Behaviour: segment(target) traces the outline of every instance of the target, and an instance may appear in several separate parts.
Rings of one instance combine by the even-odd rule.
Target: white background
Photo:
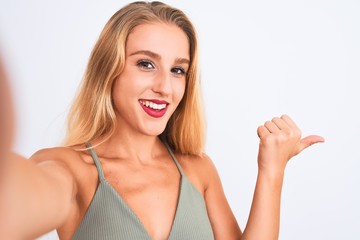
[[[256,161],[258,142],[256,127],[265,121],[285,113],[290,114],[302,129],[304,134],[320,134],[326,138],[326,143],[312,146],[288,164],[283,188],[280,239],[360,239],[360,175],[360,116],[359,112],[360,48],[360,2],[355,0],[253,1],[172,1],[166,2],[184,10],[193,21],[198,30],[201,49],[202,82],[208,122],[207,151],[217,166],[229,201],[241,227],[245,226],[251,202],[257,171]],[[89,54],[104,24],[126,1],[90,1],[0,0],[0,49],[5,60],[10,74],[17,107],[17,138],[15,150],[28,157],[38,149],[59,145],[64,134],[64,120],[85,68]],[[57,239],[55,232],[41,239]]]

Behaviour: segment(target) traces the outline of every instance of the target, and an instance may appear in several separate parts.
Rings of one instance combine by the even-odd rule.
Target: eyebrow
[[[154,52],[147,50],[141,50],[134,52],[129,55],[129,56],[140,55],[146,55],[148,56],[156,59],[159,60],[161,59],[161,56],[158,54]],[[175,63],[178,64],[190,64],[190,60],[186,58],[176,58]]]

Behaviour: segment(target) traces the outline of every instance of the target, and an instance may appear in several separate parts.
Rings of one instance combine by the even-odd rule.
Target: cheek
[[[121,94],[120,91],[121,88],[120,83],[120,79],[117,79],[113,85],[112,92],[111,91],[112,96],[112,100],[116,102],[116,101]]]
[[[118,78],[114,84],[112,91],[112,101],[116,110],[118,111],[123,108],[127,103],[126,104],[127,101],[129,92],[130,92],[126,83],[126,81],[124,81],[124,78]]]
[[[122,97],[128,96],[134,93],[137,88],[136,83],[136,81],[134,81],[125,74],[122,75],[117,79],[114,85],[112,92],[114,98],[124,98]]]
[[[184,80],[176,82],[176,84],[174,84],[174,95],[179,102],[181,101],[184,95],[185,91],[186,84],[186,80]]]

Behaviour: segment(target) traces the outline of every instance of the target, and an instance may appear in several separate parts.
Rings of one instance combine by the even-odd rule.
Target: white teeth
[[[156,110],[161,110],[165,108],[166,106],[166,104],[157,104],[153,102],[140,100],[139,102],[145,106]]]

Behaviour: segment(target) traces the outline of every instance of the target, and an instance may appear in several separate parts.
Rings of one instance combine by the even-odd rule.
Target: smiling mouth
[[[167,104],[168,103],[156,103],[152,101],[145,100],[141,100],[140,98],[139,102],[144,106],[151,109],[158,111],[160,111],[166,108]]]

